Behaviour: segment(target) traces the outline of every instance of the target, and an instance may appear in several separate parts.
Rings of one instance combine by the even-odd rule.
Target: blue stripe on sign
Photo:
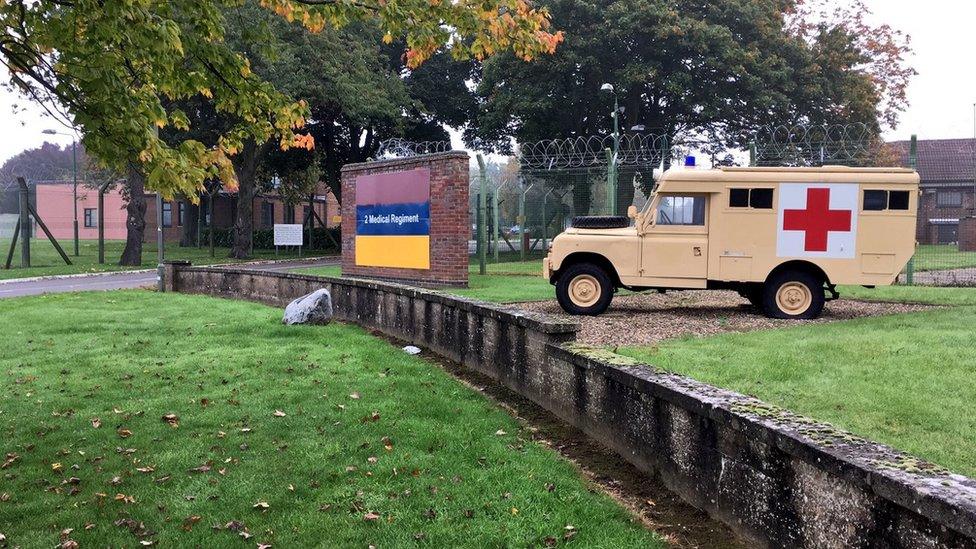
[[[383,236],[388,235],[430,235],[430,209],[429,202],[422,203],[385,204],[377,205],[357,205],[357,235]]]

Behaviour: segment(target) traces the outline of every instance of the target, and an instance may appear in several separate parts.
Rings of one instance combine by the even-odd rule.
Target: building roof
[[[920,176],[922,185],[943,185],[947,183],[958,183],[973,182],[976,175],[976,139],[949,139],[917,140],[917,170]],[[902,165],[908,166],[910,141],[895,141],[890,143],[898,152]]]

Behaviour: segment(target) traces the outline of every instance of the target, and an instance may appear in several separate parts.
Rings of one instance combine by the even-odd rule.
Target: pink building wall
[[[73,225],[72,202],[73,183],[68,183],[40,184],[36,185],[36,208],[41,218],[57,239],[73,239]],[[98,215],[98,192],[79,184],[77,206],[80,239],[98,239],[97,223]],[[118,189],[105,193],[104,200],[105,211],[104,216],[105,238],[109,240],[124,240],[126,236],[126,214],[121,194]],[[91,210],[93,227],[85,227],[85,209]]]

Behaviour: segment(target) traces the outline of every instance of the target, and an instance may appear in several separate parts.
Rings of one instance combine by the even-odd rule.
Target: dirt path
[[[581,323],[578,341],[585,344],[616,346],[648,345],[659,341],[688,335],[705,336],[728,332],[737,332],[794,326],[801,322],[813,322],[822,323],[856,318],[925,310],[932,306],[844,300],[829,301],[821,318],[814,321],[777,320],[765,317],[750,305],[747,300],[730,291],[673,291],[665,294],[647,293],[615,297],[608,312],[596,317],[570,316],[565,314],[554,300],[519,304],[519,308],[560,316]]]

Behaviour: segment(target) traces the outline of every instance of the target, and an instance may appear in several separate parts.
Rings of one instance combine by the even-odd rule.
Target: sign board
[[[418,168],[413,170],[362,175],[356,178],[355,196],[356,216],[355,261],[356,266],[408,268],[430,270],[430,168]]]
[[[275,246],[303,246],[303,226],[300,224],[275,224],[273,229]]]

